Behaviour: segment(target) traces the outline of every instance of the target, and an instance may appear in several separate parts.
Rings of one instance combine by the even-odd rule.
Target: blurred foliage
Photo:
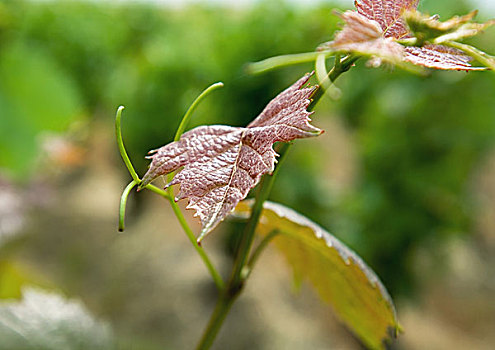
[[[75,350],[94,349],[109,350],[117,348],[109,325],[96,320],[88,312],[80,302],[73,300],[68,300],[59,295],[45,292],[40,289],[25,288],[23,292],[23,301],[0,302],[0,336],[1,340],[0,349],[5,350],[19,349],[48,350]]]
[[[244,63],[282,54],[311,51],[320,43],[328,41],[337,27],[338,19],[331,14],[332,4],[311,9],[293,8],[281,1],[266,1],[246,9],[222,9],[202,4],[175,9],[157,8],[151,4],[106,4],[95,2],[31,2],[13,0],[0,2],[0,168],[20,182],[41,172],[36,166],[40,150],[40,135],[47,131],[62,132],[75,121],[102,120],[110,126],[118,104],[127,106],[122,129],[131,158],[142,175],[147,164],[143,158],[147,151],[170,141],[187,106],[205,87],[216,81],[223,81],[227,87],[207,100],[198,111],[191,126],[205,124],[246,125],[280,91],[313,66],[292,67],[255,77],[244,74]],[[495,80],[493,74],[437,72],[426,78],[395,71],[368,69],[362,62],[337,82],[344,94],[338,102],[320,104],[315,119],[332,114],[342,116],[357,147],[360,172],[354,189],[344,195],[333,193],[324,184],[327,179],[323,165],[331,161],[323,151],[316,149],[307,141],[299,143],[288,161],[274,190],[273,199],[294,208],[329,229],[353,247],[377,272],[393,295],[415,291],[411,262],[416,249],[429,243],[432,237],[442,239],[454,234],[473,232],[468,183],[474,168],[490,148],[495,131]],[[441,14],[442,18],[466,12],[471,8],[465,1],[424,1],[422,10]],[[494,54],[495,34],[492,30],[477,40],[480,47]]]
[[[322,300],[331,305],[334,311],[355,335],[370,349],[386,349],[385,344],[389,343],[399,331],[399,327],[395,308],[390,297],[374,272],[364,263],[362,259],[337,239],[315,223],[296,212],[278,203],[267,201],[264,206],[257,233],[262,236],[264,240],[271,239],[292,269],[295,283],[299,288],[303,281],[307,281],[315,288]],[[254,201],[245,200],[236,207],[234,214],[243,217],[249,217]]]

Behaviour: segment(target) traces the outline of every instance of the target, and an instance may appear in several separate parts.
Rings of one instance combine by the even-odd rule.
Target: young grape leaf
[[[364,16],[354,11],[347,11],[340,16],[347,23],[342,30],[337,33],[334,41],[321,45],[319,49],[331,48],[332,49],[353,52],[361,55],[372,56],[377,56],[393,63],[398,64],[403,61],[403,46],[397,43],[391,38],[385,38],[381,27],[379,23]]]
[[[463,51],[438,44],[464,39],[478,34],[495,23],[495,21],[491,21],[484,23],[475,23],[471,22],[478,12],[474,11],[464,16],[460,17],[456,16],[444,22],[440,22],[436,16],[431,17],[420,13],[416,11],[408,11],[404,16],[409,27],[419,43],[429,42],[433,43],[422,46],[410,47],[406,48],[405,60],[411,63],[437,69],[462,70],[482,70],[486,68],[471,67],[470,61],[473,59]]]
[[[409,31],[402,17],[405,11],[416,9],[420,0],[355,0],[355,6],[359,14],[364,16],[379,23],[382,29],[382,32],[385,37],[390,37],[398,39],[408,36]]]
[[[246,127],[214,126],[201,126],[184,133],[179,141],[168,144],[156,150],[150,151],[152,162],[140,186],[142,188],[158,177],[172,172],[183,167],[165,187],[180,184],[180,191],[177,200],[189,198],[188,208],[196,210],[195,216],[199,216],[203,227],[198,242],[223,220],[259,181],[262,175],[273,172],[277,155],[272,148],[273,142],[287,142],[299,138],[321,135],[321,130],[309,124],[311,112],[306,110],[317,87],[304,87],[312,74],[307,74],[272,100],[255,120]]]
[[[476,23],[472,22],[473,18],[477,15],[477,11],[473,11],[466,15],[460,17],[456,16],[444,22],[439,21],[437,16],[430,16],[422,14],[417,11],[409,11],[404,14],[405,20],[414,36],[417,38],[419,43],[429,42],[436,44],[440,44],[447,41],[454,41],[463,39],[474,36],[478,34],[487,28],[495,24],[494,20],[483,23]]]
[[[436,17],[425,16],[416,11],[419,0],[354,0],[357,12],[349,11],[342,16],[347,25],[337,35],[333,42],[323,44],[320,48],[328,48],[352,52],[359,55],[373,55],[373,66],[380,66],[381,58],[410,70],[408,64],[446,70],[481,70],[485,68],[472,67],[470,63],[472,58],[464,52],[438,45],[447,41],[457,40],[476,35],[494,23],[493,21],[481,24],[471,22],[477,12],[460,17],[455,17],[445,22],[439,22]],[[417,40],[418,47],[402,47],[396,40],[411,38],[413,34]],[[423,46],[424,42],[430,40],[430,44]]]
[[[265,202],[263,212],[256,233],[264,237],[275,230],[280,233],[273,240],[274,244],[286,258],[293,270],[295,279],[298,283],[305,278],[314,286],[323,300],[331,305],[338,316],[370,349],[383,349],[390,336],[396,336],[399,329],[395,308],[387,291],[376,275],[364,262],[359,256],[322,228],[305,217],[286,207],[272,202]],[[233,214],[240,217],[248,217],[253,201],[247,200],[239,203]]]
[[[416,65],[426,66],[424,67],[446,70],[462,70],[466,71],[481,70],[485,70],[485,67],[475,67],[471,66],[470,62],[473,59],[469,56],[465,55],[463,51],[440,45],[426,45],[422,47],[408,46],[410,47],[405,47],[405,60]]]
[[[115,348],[115,344],[110,327],[106,324],[95,320],[79,302],[68,300],[56,294],[49,293],[35,289],[24,289],[22,301],[4,301],[0,303],[0,350],[22,349],[29,350],[62,350],[97,349],[106,350]]]

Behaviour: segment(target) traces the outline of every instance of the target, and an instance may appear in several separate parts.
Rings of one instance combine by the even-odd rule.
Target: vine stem
[[[116,137],[119,151],[122,158],[132,178],[138,185],[141,181],[134,168],[126,151],[123,141],[121,127],[121,120],[122,112],[125,107],[123,106],[119,106],[116,113],[115,128]]]
[[[218,289],[221,291],[225,288],[225,284],[222,278],[211,262],[207,254],[203,248],[197,244],[195,235],[190,228],[179,207],[173,198],[167,192],[169,201],[176,216],[186,235],[196,251],[203,261],[210,273]]]
[[[279,161],[275,170],[271,176],[264,176],[260,185],[251,213],[249,220],[246,225],[241,240],[235,259],[230,279],[228,283],[220,294],[215,307],[206,328],[198,345],[196,350],[206,350],[210,348],[214,341],[227,315],[236,299],[242,291],[253,264],[266,246],[269,241],[262,241],[249,260],[248,258],[253,242],[256,229],[263,210],[263,204],[268,198],[275,179],[284,160],[285,160],[292,143],[283,143],[279,150],[280,156]],[[341,60],[337,60],[333,68],[328,74],[328,78],[332,83],[343,73],[349,70],[352,66],[359,58],[359,56],[347,56]],[[312,110],[316,105],[323,95],[324,91],[318,92],[322,89],[318,89],[312,97],[308,110]]]
[[[119,223],[118,228],[119,232],[123,232],[125,227],[124,221],[125,219],[125,213],[128,196],[129,196],[130,192],[138,183],[136,180],[132,180],[126,187],[123,192],[121,197],[119,209]]]
[[[261,61],[248,64],[246,69],[249,74],[257,74],[264,73],[273,69],[278,68],[304,63],[311,62],[315,60],[318,56],[322,54],[326,57],[336,53],[332,51],[328,50],[327,51],[315,52],[310,52],[295,54],[277,56],[266,59]]]
[[[206,253],[196,242],[194,234],[187,223],[180,209],[175,201],[173,192],[169,191],[165,191],[149,183],[145,188],[165,198],[169,201],[176,216],[185,233],[210,273],[214,282],[219,290],[223,290],[225,284],[223,280]],[[121,118],[124,107],[120,106],[117,111],[115,122],[115,129],[118,147],[121,156],[133,180],[127,185],[122,194],[120,202],[119,213],[119,231],[122,232],[124,228],[125,211],[128,197],[132,189],[137,185],[139,186],[142,182],[134,168],[126,151],[123,141],[121,129]],[[222,83],[216,83],[207,88],[193,103],[186,113],[179,127],[178,131],[185,128],[187,121],[200,101],[212,91],[222,86]],[[176,137],[180,138],[180,134],[176,133]],[[184,124],[184,118],[186,121]]]
[[[193,113],[201,101],[209,95],[213,91],[224,86],[223,82],[218,82],[211,85],[207,88],[195,99],[186,112],[180,123],[175,135],[174,141],[178,141],[184,132],[187,125]]]
[[[472,46],[457,42],[451,41],[449,42],[445,42],[444,45],[452,47],[463,51],[490,69],[495,72],[495,57],[491,56]]]
[[[174,212],[189,240],[198,254],[200,255],[208,269],[217,287],[220,291],[224,290],[225,284],[223,280],[216,269],[215,269],[204,250],[198,242],[194,234],[190,228],[174,198],[175,197],[174,190],[170,185],[167,189],[168,197],[171,206]],[[174,141],[179,141],[186,128],[189,121],[194,111],[202,100],[206,98],[213,91],[224,86],[223,82],[219,82],[211,85],[200,94],[192,103],[184,115],[175,134]],[[167,182],[171,182],[174,176],[174,172],[167,175]]]
[[[244,269],[247,261],[254,237],[256,227],[262,212],[264,201],[267,199],[281,164],[286,157],[290,144],[283,144],[280,151],[281,157],[273,175],[263,177],[262,182],[258,191],[255,203],[252,210],[250,219],[246,225],[236,256],[230,279],[227,285],[219,297],[216,305],[197,348],[199,350],[205,350],[210,348],[218,333],[232,305],[241,292],[244,286],[245,278],[249,275],[247,270]]]
[[[268,245],[280,232],[278,229],[276,229],[269,232],[258,245],[254,251],[251,255],[249,260],[246,266],[247,267],[244,278],[247,279],[254,268],[254,266],[258,260],[261,255],[263,251]]]
[[[132,180],[126,187],[123,192],[121,196],[119,211],[119,226],[118,228],[119,232],[123,232],[125,228],[125,215],[127,200],[131,190],[138,184],[135,180]],[[171,199],[169,194],[163,190],[151,184],[149,184],[143,188],[145,188],[169,200]]]

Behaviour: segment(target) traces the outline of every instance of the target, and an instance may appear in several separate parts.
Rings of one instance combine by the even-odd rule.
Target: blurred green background
[[[226,84],[199,107],[191,126],[210,124],[246,125],[279,92],[312,68],[311,64],[282,69],[254,77],[245,73],[245,64],[280,54],[313,51],[320,43],[330,40],[340,21],[331,11],[343,5],[324,1],[314,6],[304,6],[304,2],[262,1],[242,6],[223,6],[207,2],[169,7],[150,2],[46,1],[1,0],[0,7],[0,298],[21,297],[21,285],[38,285],[83,300],[94,315],[110,323],[122,348],[192,348],[206,322],[216,293],[213,284],[179,228],[167,204],[149,194],[131,195],[126,233],[119,235],[116,229],[118,197],[129,179],[115,146],[113,124],[116,107],[124,104],[123,132],[128,151],[140,175],[147,170],[146,152],[171,141],[181,118],[190,103],[207,85],[220,80]],[[391,69],[371,70],[362,61],[336,83],[343,93],[339,101],[325,100],[317,107],[313,123],[327,131],[321,138],[296,142],[270,198],[292,207],[332,232],[359,253],[378,274],[399,305],[399,318],[407,331],[394,346],[399,349],[486,349],[495,341],[494,268],[495,234],[495,74],[488,72],[433,72],[425,78]],[[328,309],[321,306],[310,290],[303,289],[298,297],[292,295],[289,273],[274,253],[268,252],[220,337],[217,348],[300,349],[359,348],[360,344],[335,323]],[[226,223],[204,245],[228,272],[230,248],[236,236],[236,224]],[[424,1],[419,8],[442,18],[471,11],[476,5],[469,1]],[[491,29],[470,42],[495,54],[495,31]],[[485,12],[478,17],[484,21],[494,14]]]

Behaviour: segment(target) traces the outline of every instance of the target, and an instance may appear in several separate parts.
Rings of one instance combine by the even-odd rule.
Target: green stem
[[[225,287],[220,295],[214,310],[197,348],[199,350],[205,350],[210,348],[228,313],[233,303],[242,291],[247,277],[258,256],[272,237],[264,243],[260,243],[252,257],[248,263],[248,258],[254,238],[256,228],[262,213],[263,205],[268,198],[275,179],[292,143],[284,143],[279,150],[280,155],[279,162],[272,176],[264,176],[257,194],[255,203],[253,206],[249,220],[246,225],[236,256],[231,276],[228,283]],[[329,79],[333,82],[343,73],[349,70],[352,66],[359,58],[359,56],[347,56],[335,65],[328,75]],[[312,103],[308,106],[308,110],[312,110],[321,98],[322,94],[315,93],[312,98]]]
[[[278,164],[272,176],[264,176],[257,195],[256,201],[253,207],[250,218],[245,228],[236,257],[230,280],[220,296],[197,348],[202,350],[209,349],[222,325],[225,318],[235,300],[243,289],[246,273],[243,273],[253,240],[256,227],[262,212],[264,202],[268,197],[277,174],[291,144],[283,144],[280,150],[281,156]]]
[[[118,147],[121,156],[131,176],[138,185],[141,181],[138,176],[132,165],[125,148],[123,141],[121,129],[121,117],[124,106],[119,106],[116,114],[115,129]]]
[[[119,232],[123,232],[125,228],[124,222],[125,220],[125,216],[127,201],[129,195],[131,190],[139,183],[134,180],[132,180],[126,187],[123,192],[121,198],[119,210]],[[143,188],[145,188],[157,194],[162,196],[170,201],[171,198],[169,194],[163,190],[153,185],[149,184]]]
[[[175,134],[174,141],[178,141],[184,132],[187,125],[194,111],[201,101],[209,95],[213,91],[224,86],[223,82],[218,82],[211,85],[200,94],[194,101],[190,106],[182,119],[180,124]]]
[[[172,198],[167,192],[151,184],[146,185],[144,188],[149,190],[167,199],[167,200],[171,200]]]
[[[254,251],[251,255],[248,262],[246,266],[247,267],[246,271],[245,276],[242,277],[245,279],[247,279],[251,273],[254,267],[254,266],[261,255],[261,254],[267,246],[280,232],[279,230],[275,229],[268,233],[258,245]]]
[[[338,77],[342,74],[348,71],[353,65],[361,56],[357,56],[349,55],[339,61],[336,60],[334,66],[327,75],[327,76],[331,83],[335,82]],[[319,102],[321,98],[325,92],[325,86],[319,89],[313,94],[311,103],[308,107],[308,110],[313,110]]]
[[[168,187],[167,190],[168,198],[174,212],[188,238],[196,251],[203,260],[209,271],[217,287],[221,292],[224,288],[224,282],[218,272],[214,267],[203,248],[198,243],[194,234],[188,225],[178,205],[174,199],[174,191],[172,187]],[[192,103],[184,115],[174,137],[174,141],[178,141],[185,130],[189,121],[191,118],[193,113],[199,104],[213,91],[224,86],[223,82],[219,82],[211,85],[200,94]],[[167,175],[167,182],[172,181],[175,173],[171,173]]]
[[[414,37],[410,38],[405,38],[396,40],[396,42],[405,46],[417,46],[418,44],[418,39]]]
[[[245,228],[234,265],[230,283],[235,286],[244,284],[243,272],[254,238],[256,228],[262,213],[264,203],[268,198],[273,186],[274,181],[278,174],[280,168],[286,158],[292,143],[284,143],[280,148],[279,152],[281,156],[280,157],[276,168],[271,176],[264,176],[257,195],[251,214],[250,218]]]
[[[310,62],[314,61],[319,55],[324,54],[326,58],[335,53],[332,51],[323,51],[319,52],[311,52],[295,54],[277,56],[273,57],[257,62],[248,64],[246,69],[249,74],[257,74],[264,73],[273,69],[293,65]]]
[[[118,228],[119,232],[123,232],[125,227],[124,221],[125,219],[125,215],[127,200],[131,190],[138,184],[135,180],[132,180],[126,187],[123,192],[121,197],[119,209],[119,224]]]
[[[340,60],[335,66],[329,73],[329,77],[330,81],[335,82],[336,79],[342,74],[348,71],[355,63],[361,56],[349,55]]]
[[[320,88],[322,88],[326,89],[328,85],[330,85],[331,84],[329,80],[328,73],[326,69],[326,57],[323,55],[318,55],[315,61],[315,69],[316,77],[318,81]],[[335,67],[340,66],[340,57],[338,54],[335,58]]]
[[[223,291],[224,283],[220,275],[213,265],[207,254],[197,243],[194,235],[177,204],[174,200],[174,195],[170,188],[167,192],[149,183],[145,188],[169,200],[175,214],[187,236],[200,256],[211,275],[218,289]],[[115,124],[116,136],[120,153],[127,168],[133,179],[133,181],[126,186],[121,197],[119,212],[119,231],[124,231],[124,222],[127,199],[134,186],[141,184],[142,180],[138,176],[127,154],[123,141],[121,130],[121,115],[124,107],[120,106],[117,111]],[[205,90],[193,103],[197,105],[205,96],[215,89],[224,85],[221,83],[216,83]],[[183,119],[189,118],[195,106],[191,106]]]
[[[326,58],[323,54],[317,57],[315,64],[315,69],[316,77],[318,81],[320,88],[333,100],[337,100],[341,95],[341,91],[334,85],[332,81],[330,81],[329,74],[326,68]],[[339,54],[335,58],[335,69],[341,69],[341,59]]]
[[[225,292],[220,295],[217,301],[216,305],[208,323],[208,324],[199,344],[196,349],[199,350],[206,350],[210,348],[214,341],[229,311],[237,297],[239,293],[231,296]]]
[[[186,220],[183,215],[179,207],[172,197],[167,193],[169,201],[176,216],[186,235],[196,251],[203,261],[211,275],[214,282],[219,290],[222,291],[224,288],[224,282],[222,278],[218,272],[213,265],[208,256],[202,247],[197,244],[196,239],[194,234],[188,225]]]
[[[472,46],[457,42],[450,42],[446,42],[442,44],[444,45],[459,49],[463,51],[490,69],[495,72],[495,57],[491,56],[480,50]]]
[[[183,117],[175,134],[174,141],[179,141],[186,128],[188,123],[191,118],[193,113],[201,101],[205,99],[209,94],[215,90],[224,86],[223,82],[218,82],[211,85],[207,88],[195,99],[186,112]],[[174,176],[174,172],[167,175],[167,182],[171,182]],[[169,186],[168,191],[170,196],[174,197],[173,189]]]

